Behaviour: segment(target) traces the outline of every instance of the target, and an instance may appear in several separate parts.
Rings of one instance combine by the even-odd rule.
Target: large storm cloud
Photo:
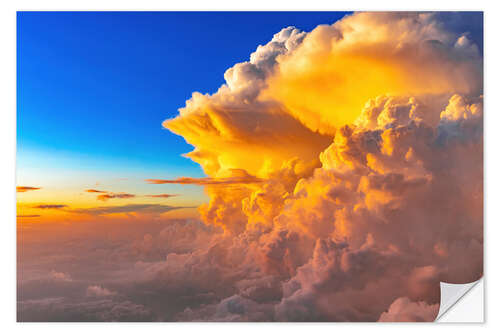
[[[473,33],[460,23],[459,14],[413,13],[355,13],[331,25],[322,25],[307,33],[290,26],[277,33],[267,45],[259,45],[248,61],[234,65],[224,75],[226,82],[212,95],[195,92],[176,117],[162,124],[195,147],[185,155],[202,166],[207,179],[148,180],[156,186],[171,183],[204,185],[210,201],[199,208],[203,223],[192,221],[176,222],[158,232],[142,236],[120,249],[132,264],[127,268],[119,267],[126,278],[96,285],[95,280],[79,287],[81,300],[71,306],[55,298],[53,308],[86,309],[98,300],[84,296],[85,289],[108,300],[97,305],[106,309],[105,315],[117,320],[128,315],[139,320],[275,321],[433,321],[439,310],[439,282],[470,283],[483,275],[483,69],[482,50]],[[31,309],[38,304],[27,303],[22,306]]]

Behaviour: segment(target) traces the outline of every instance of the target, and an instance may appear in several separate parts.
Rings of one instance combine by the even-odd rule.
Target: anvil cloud
[[[449,28],[441,15],[430,13],[356,13],[330,25],[322,25],[308,33],[289,27],[276,34],[270,42],[257,48],[248,61],[234,65],[224,75],[226,82],[212,95],[194,94],[176,118],[166,120],[163,125],[194,146],[194,150],[186,155],[199,164],[210,178],[204,183],[211,201],[199,209],[205,223],[223,229],[207,252],[196,251],[182,260],[169,257],[160,269],[165,274],[177,274],[181,262],[211,260],[221,267],[206,277],[234,285],[233,293],[220,291],[219,301],[185,310],[179,318],[185,320],[248,320],[319,321],[433,320],[438,310],[440,281],[465,284],[482,276],[482,180],[482,113],[482,54],[467,32]],[[259,180],[234,187],[213,186],[231,174],[231,169]],[[179,180],[168,182],[197,183]]]
[[[194,147],[186,156],[201,166],[205,176],[158,179],[156,173],[140,185],[149,189],[131,193],[86,189],[85,197],[126,201],[121,205],[55,207],[59,201],[44,203],[42,208],[61,208],[44,212],[78,214],[80,223],[30,222],[31,210],[18,225],[18,319],[25,321],[433,321],[439,310],[440,293],[439,282],[469,283],[483,275],[483,66],[482,43],[477,34],[481,13],[425,13],[379,12],[351,14],[331,25],[320,25],[308,33],[289,26],[276,33],[268,43],[257,46],[247,61],[233,65],[224,74],[225,82],[213,95],[194,92],[176,117],[164,121],[162,125]],[[183,208],[194,208],[186,190],[169,205],[148,202],[154,198],[170,198],[170,189],[182,186],[202,186],[210,200],[198,208],[199,216],[173,218],[164,213]],[[39,188],[21,187],[20,193]]]

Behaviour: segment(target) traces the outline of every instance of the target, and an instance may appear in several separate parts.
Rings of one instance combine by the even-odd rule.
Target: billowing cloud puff
[[[88,297],[108,297],[116,295],[116,292],[111,291],[108,289],[101,286],[95,285],[93,286],[89,286],[86,291],[87,298]]]
[[[437,315],[439,310],[438,304],[433,305],[429,305],[424,302],[411,302],[408,298],[399,298],[392,303],[387,312],[382,313],[378,321],[385,322],[414,322],[433,321]]]
[[[467,31],[448,31],[435,13],[359,13],[343,19],[330,26],[326,25],[319,26],[310,33],[299,32],[291,27],[281,30],[268,44],[258,47],[248,62],[237,64],[225,72],[226,83],[213,96],[194,93],[178,117],[164,122],[164,126],[183,137],[196,148],[186,155],[199,163],[210,176],[216,176],[221,169],[246,169],[252,175],[263,176],[280,168],[287,159],[298,157],[304,163],[313,161],[326,146],[338,128],[355,120],[366,101],[382,94],[420,96],[432,95],[436,96],[457,93],[477,95],[482,90],[482,58],[476,45],[468,39]]]

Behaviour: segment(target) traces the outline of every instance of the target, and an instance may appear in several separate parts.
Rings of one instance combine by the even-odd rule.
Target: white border
[[[169,2],[157,0],[123,0],[119,1],[103,0],[70,1],[64,0],[47,0],[43,1],[27,0],[12,1],[4,0],[0,5],[0,35],[4,46],[0,54],[1,92],[0,127],[2,160],[0,164],[2,216],[1,242],[2,264],[1,285],[2,289],[0,314],[2,331],[9,332],[16,330],[62,332],[69,330],[77,332],[85,332],[90,329],[100,331],[115,329],[125,332],[135,332],[140,329],[162,332],[171,329],[180,329],[189,331],[230,332],[237,330],[241,332],[268,331],[279,329],[295,332],[307,330],[321,331],[346,330],[359,330],[368,328],[376,332],[405,329],[411,332],[439,329],[468,332],[481,328],[500,330],[497,299],[500,282],[498,274],[500,270],[499,265],[493,262],[495,253],[499,253],[499,241],[495,239],[499,234],[499,214],[495,207],[500,194],[495,190],[499,187],[500,157],[498,150],[500,133],[499,126],[500,108],[497,90],[500,86],[498,81],[500,57],[498,39],[500,17],[497,2],[480,0],[470,1],[456,0],[447,2],[432,0],[421,0],[417,2],[356,0],[342,1],[321,1],[317,0],[297,1],[290,0],[286,1],[255,0],[239,3],[233,0],[186,0],[175,2]],[[16,129],[15,125],[16,95],[16,53],[16,10],[354,10],[485,10],[485,195],[485,276],[487,287],[485,324],[398,324],[349,324],[345,323],[331,324],[326,323],[298,324],[285,323],[277,324],[237,324],[227,323],[223,324],[167,323],[132,324],[126,323],[112,324],[108,323],[86,324],[20,324],[15,322],[16,305],[15,246],[16,242],[15,205],[15,145]]]

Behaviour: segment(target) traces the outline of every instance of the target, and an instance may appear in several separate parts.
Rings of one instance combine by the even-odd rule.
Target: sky
[[[483,17],[481,12],[231,13],[22,13],[18,13],[17,321],[369,321],[434,321],[440,309],[440,283],[471,283],[483,276]]]
[[[184,195],[172,200],[183,205],[196,205],[206,200],[202,188],[171,185],[151,186],[143,181],[147,178],[201,177],[205,175],[199,166],[181,155],[193,149],[183,139],[162,127],[162,121],[175,116],[193,92],[212,93],[224,82],[223,72],[234,63],[246,61],[258,44],[264,44],[284,26],[293,25],[307,31],[320,24],[331,24],[346,13],[313,12],[305,13],[285,12],[281,13],[221,12],[208,13],[94,12],[19,12],[17,46],[18,53],[17,168],[17,183],[21,186],[35,186],[71,196],[73,201],[83,201],[82,195],[75,197],[75,192],[99,185],[106,190],[147,194],[169,191]]]

